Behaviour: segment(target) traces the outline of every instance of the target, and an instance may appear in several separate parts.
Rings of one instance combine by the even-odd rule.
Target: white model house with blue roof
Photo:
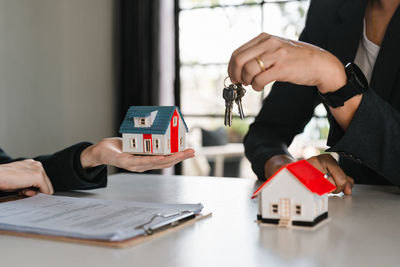
[[[127,152],[135,154],[166,155],[181,151],[185,149],[185,136],[188,131],[188,128],[178,107],[174,106],[132,106],[129,109],[121,126],[119,131],[122,135],[123,142],[122,146],[123,152]]]

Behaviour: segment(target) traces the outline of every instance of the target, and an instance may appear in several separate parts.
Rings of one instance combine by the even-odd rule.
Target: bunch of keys
[[[225,84],[226,79],[230,77],[226,77],[224,82],[223,97],[225,101],[225,117],[224,122],[225,126],[229,126],[229,128],[232,124],[232,116],[233,102],[237,103],[240,118],[243,120],[245,118],[242,106],[242,102],[241,101],[242,97],[244,96],[246,91],[240,83],[235,84],[231,84],[227,87]]]

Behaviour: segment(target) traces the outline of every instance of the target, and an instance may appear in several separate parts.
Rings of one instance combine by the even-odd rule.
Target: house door
[[[176,109],[172,117],[170,126],[171,132],[170,131],[171,145],[171,153],[178,152],[179,150],[179,117],[177,111]]]
[[[288,198],[281,198],[280,201],[280,217],[285,219],[289,219],[291,218],[291,214],[290,207],[291,207],[290,203],[290,199]]]
[[[145,153],[149,153],[149,154],[153,153],[152,143],[152,139],[151,134],[143,134],[143,152]]]

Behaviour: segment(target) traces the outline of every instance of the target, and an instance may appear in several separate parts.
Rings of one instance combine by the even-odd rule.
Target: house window
[[[140,118],[139,121],[139,125],[145,125],[146,123],[146,119],[144,118]]]
[[[155,149],[158,150],[159,148],[159,139],[155,139]]]
[[[145,141],[145,152],[151,152],[151,140],[147,139]]]
[[[131,140],[130,138],[130,142],[131,148],[136,148],[136,138],[132,138]]]
[[[295,209],[296,215],[301,215],[301,204],[300,206],[299,204],[295,206]]]
[[[183,146],[183,137],[181,137],[180,140],[180,146]]]
[[[271,204],[271,213],[274,214],[278,214],[278,204]]]
[[[176,127],[177,125],[177,116],[174,116],[173,119],[173,127]]]

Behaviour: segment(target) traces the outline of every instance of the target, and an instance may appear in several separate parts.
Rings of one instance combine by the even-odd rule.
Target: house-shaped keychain
[[[284,166],[258,188],[254,193],[252,199],[258,196],[259,208],[257,217],[259,222],[266,223],[277,224],[282,227],[295,226],[314,226],[328,217],[328,194],[337,188],[325,178],[323,173],[318,170],[305,160],[301,160]]]
[[[188,131],[188,128],[178,107],[174,106],[132,106],[129,109],[120,127],[119,131],[122,135],[122,151],[134,154],[159,155],[168,155],[185,149],[185,136]]]

